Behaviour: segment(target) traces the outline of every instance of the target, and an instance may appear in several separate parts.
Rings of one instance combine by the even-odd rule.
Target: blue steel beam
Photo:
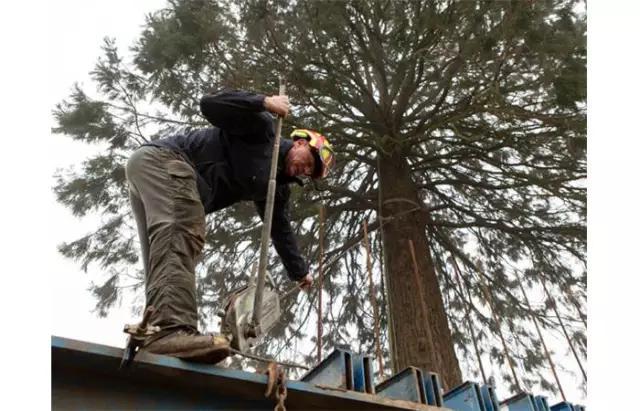
[[[487,411],[485,407],[480,388],[478,384],[473,382],[467,381],[444,394],[443,398],[444,406],[459,411]]]
[[[351,354],[354,385],[354,391],[363,392],[374,394],[375,390],[373,380],[372,361],[372,357],[362,354]]]
[[[375,390],[378,395],[388,398],[394,398],[417,402],[435,406],[442,407],[443,403],[440,379],[438,374],[424,371],[415,367],[407,367],[406,369],[384,381],[377,386]]]
[[[564,401],[551,406],[551,411],[578,411],[578,408],[577,408],[572,404],[568,402]]]
[[[505,407],[507,411],[539,411],[534,398],[530,393],[522,392],[502,402],[500,406]]]
[[[536,408],[537,411],[550,411],[550,408],[546,397],[542,396],[534,396],[534,400]]]
[[[407,368],[376,386],[375,390],[378,396],[388,398],[399,399],[426,404],[425,388],[421,370],[415,367],[407,367]]]
[[[78,341],[54,336],[52,340],[52,409],[239,409],[272,410],[275,400],[263,398],[267,382],[266,375],[201,364],[188,363],[172,357],[143,353],[138,354],[128,369],[120,370],[119,365],[123,349]],[[351,410],[408,410],[441,411],[446,409],[336,388],[322,388],[302,381],[287,381],[288,394],[286,404],[288,410],[338,409]]]
[[[330,355],[325,358],[317,365],[306,373],[300,380],[306,382],[319,386],[349,390],[354,390],[353,366],[350,353],[344,350],[336,349]]]
[[[301,379],[302,381],[325,387],[338,388],[374,394],[375,392],[373,384],[373,376],[371,364],[371,357],[363,354],[356,354],[346,350],[336,349],[315,367],[307,372]]]
[[[483,403],[485,407],[486,411],[500,411],[499,404],[494,387],[490,385],[481,385],[480,390]]]
[[[427,404],[441,407],[443,404],[442,391],[442,387],[438,373],[428,372],[422,370],[422,375],[423,379],[424,389]]]

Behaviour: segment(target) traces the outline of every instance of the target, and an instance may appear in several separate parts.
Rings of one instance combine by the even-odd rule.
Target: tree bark
[[[394,346],[391,353],[393,357],[394,372],[398,372],[409,366],[415,366],[427,371],[439,373],[445,386],[449,389],[461,383],[462,378],[449,327],[443,301],[430,252],[426,230],[429,215],[418,195],[418,190],[411,177],[405,155],[394,150],[392,153],[381,157],[380,168],[380,176],[383,203],[382,210],[384,221],[383,237],[388,280],[387,289],[389,300],[389,309],[392,319],[389,330],[393,335]],[[415,273],[408,240],[415,245],[418,277]],[[420,295],[419,289],[424,290],[424,295]],[[433,341],[433,350],[429,341]]]

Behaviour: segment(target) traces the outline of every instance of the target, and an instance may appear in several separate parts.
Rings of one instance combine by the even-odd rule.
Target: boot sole
[[[140,352],[147,352],[152,354],[169,356],[178,358],[184,361],[211,364],[216,364],[222,361],[232,354],[227,343],[223,345],[219,344],[197,349],[193,349],[175,352],[155,352],[144,349]]]
[[[216,364],[222,361],[228,357],[231,353],[228,346],[223,347],[219,347],[205,348],[194,350],[183,354],[173,355],[185,361],[212,364]]]

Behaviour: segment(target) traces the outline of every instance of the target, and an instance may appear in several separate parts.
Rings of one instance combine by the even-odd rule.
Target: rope
[[[477,339],[472,326],[471,319],[470,306],[472,302],[472,298],[468,286],[466,289],[468,296],[469,300],[468,304],[464,304],[465,308],[465,315],[467,322],[467,326],[473,342],[474,348],[479,366],[480,371],[485,385],[488,383],[486,375],[479,351]],[[461,276],[457,264],[454,264],[454,270],[456,273],[456,281],[460,290],[461,297],[464,301],[463,288],[464,288],[461,281]]]
[[[541,283],[547,297],[552,303],[552,307],[555,313],[568,344],[575,358],[582,373],[585,383],[587,380],[587,375],[584,369],[581,361],[575,349],[562,320],[557,308],[555,301],[551,296],[546,286],[546,281],[545,283],[544,277],[541,276]]]
[[[538,322],[533,314],[532,309],[528,297],[522,284],[522,281],[517,271],[515,273],[517,277],[519,286],[521,291],[523,295],[536,329],[541,343],[555,379],[559,390],[564,401],[566,401],[566,397],[563,390],[553,362],[541,332]]]
[[[379,375],[380,379],[384,379],[384,369],[380,341],[379,315],[377,302],[375,295],[374,285],[372,275],[372,270],[368,237],[367,221],[365,219],[363,222],[364,237],[364,241],[366,252],[369,286],[370,302],[373,308],[374,316],[374,331],[376,351],[377,361],[378,359]]]
[[[428,318],[428,311],[425,300],[425,294],[422,282],[420,278],[416,256],[413,241],[408,238],[409,248],[413,263],[415,280],[420,297],[420,301],[427,332],[427,337],[431,351],[431,356],[438,368],[438,371],[441,375],[445,390],[447,389],[445,380],[444,379],[444,369],[440,355],[436,348],[433,338],[431,329]]]
[[[499,337],[501,341],[506,358],[507,356],[508,363],[510,370],[518,391],[522,391],[521,385],[519,380],[515,371],[514,362],[510,354],[503,334],[500,326],[500,322],[497,317],[493,303],[492,296],[482,276],[483,275],[479,275],[480,283],[481,281],[480,288],[490,309],[492,317],[497,329]],[[455,257],[452,253],[453,262],[459,271],[459,269]],[[478,272],[480,272],[479,267],[475,267]]]

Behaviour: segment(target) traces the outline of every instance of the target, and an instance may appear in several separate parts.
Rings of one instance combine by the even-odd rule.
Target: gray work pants
[[[204,244],[205,228],[205,214],[197,189],[195,171],[179,154],[169,149],[149,146],[143,146],[134,152],[129,159],[126,168],[126,175],[129,185],[131,206],[137,225],[140,241],[145,274],[146,306],[155,306],[156,312],[151,318],[150,324],[159,326],[162,330],[154,339],[166,334],[168,330],[183,326],[197,331],[197,317],[195,271],[195,265],[200,256]]]

